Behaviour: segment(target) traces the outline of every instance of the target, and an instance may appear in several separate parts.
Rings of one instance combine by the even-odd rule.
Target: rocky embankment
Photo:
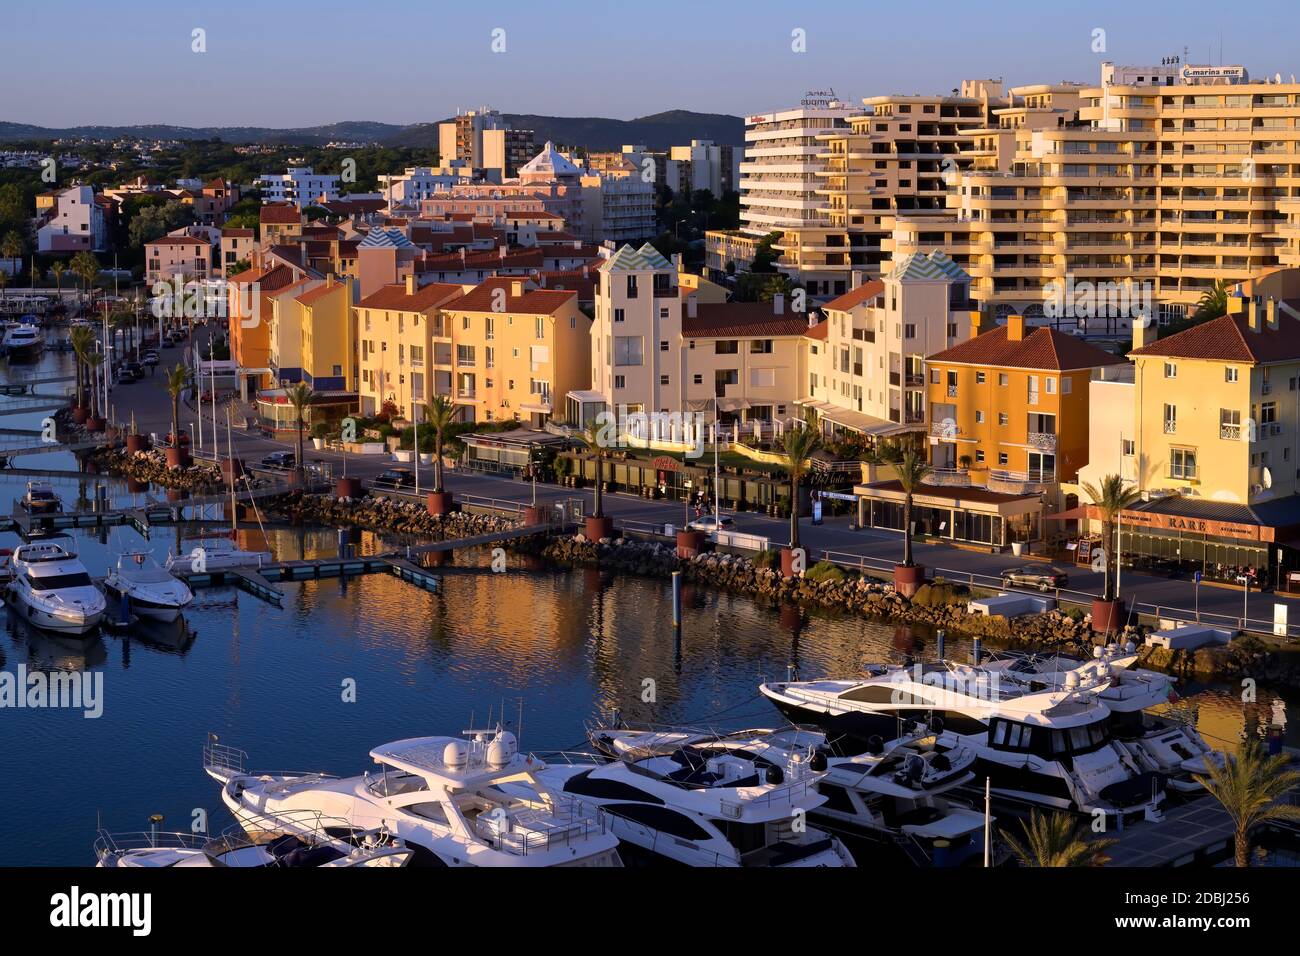
[[[165,451],[159,449],[129,453],[123,447],[106,446],[92,451],[85,455],[84,461],[98,472],[111,474],[169,489],[182,490],[197,494],[218,493],[228,488],[217,463],[196,461],[186,468],[168,468]]]
[[[747,557],[705,552],[685,561],[677,557],[674,546],[623,538],[593,542],[580,535],[552,538],[539,548],[541,556],[564,566],[589,566],[652,577],[666,577],[680,569],[690,581],[743,594],[767,603],[790,602],[889,622],[927,627],[984,639],[993,645],[1029,649],[1045,648],[1088,655],[1096,641],[1091,631],[1089,616],[1077,610],[1059,610],[1012,619],[972,614],[967,607],[971,594],[965,586],[939,580],[923,587],[912,599],[905,598],[888,583],[829,566],[814,566],[802,578],[786,579],[777,571]],[[1300,655],[1282,653],[1249,636],[1229,644],[1190,652],[1143,647],[1146,626],[1129,626],[1121,639],[1142,647],[1140,665],[1195,679],[1234,679],[1248,676],[1271,685],[1300,686]]]
[[[417,536],[432,540],[472,537],[510,530],[518,525],[517,519],[463,512],[453,512],[439,516],[430,515],[423,502],[405,501],[378,497],[338,498],[331,495],[306,495],[291,493],[264,499],[259,506],[264,512],[297,524],[341,527],[345,526]]]

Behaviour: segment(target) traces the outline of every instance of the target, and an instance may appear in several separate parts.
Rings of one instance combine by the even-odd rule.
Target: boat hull
[[[54,613],[27,602],[11,590],[6,593],[6,600],[16,614],[29,624],[46,631],[72,635],[83,635],[92,631],[98,626],[104,615],[104,609],[78,612],[68,611]]]

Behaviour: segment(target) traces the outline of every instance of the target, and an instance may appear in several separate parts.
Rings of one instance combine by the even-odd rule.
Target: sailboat
[[[231,468],[229,478],[231,527],[227,537],[204,537],[191,551],[168,556],[165,566],[169,572],[190,571],[197,573],[249,568],[258,568],[273,561],[274,557],[269,550],[245,550],[237,546],[238,530],[234,469]],[[227,407],[228,458],[233,460],[229,405]]]

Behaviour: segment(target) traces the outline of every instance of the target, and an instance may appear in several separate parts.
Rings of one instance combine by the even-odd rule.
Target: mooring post
[[[674,629],[680,629],[682,621],[681,608],[682,584],[682,571],[674,571],[672,574],[672,618]]]

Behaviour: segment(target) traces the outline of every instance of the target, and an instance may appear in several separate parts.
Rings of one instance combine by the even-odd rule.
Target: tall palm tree
[[[1251,830],[1269,821],[1300,820],[1300,806],[1283,802],[1289,792],[1300,785],[1300,772],[1288,769],[1289,757],[1284,755],[1269,756],[1255,740],[1244,741],[1235,756],[1223,755],[1222,764],[1209,762],[1209,776],[1194,776],[1220,803],[1233,821],[1235,833],[1235,861],[1237,867],[1248,867],[1251,844]]]
[[[95,334],[89,326],[77,326],[70,331],[69,339],[74,351],[76,371],[76,390],[78,406],[85,407],[85,369],[87,361],[87,356],[91,354],[95,343]]]
[[[902,565],[909,568],[914,565],[912,543],[912,517],[914,493],[918,490],[931,470],[921,453],[909,446],[901,455],[895,465],[897,479],[904,494],[903,515],[904,549]]]
[[[809,456],[819,447],[821,439],[818,432],[809,427],[798,427],[786,432],[783,442],[784,460],[782,464],[789,478],[791,503],[790,518],[790,549],[799,548],[799,491],[809,466]]]
[[[179,409],[181,396],[189,381],[190,371],[187,366],[178,363],[167,375],[165,386],[171,400],[172,414],[172,428],[171,432],[173,447],[179,448],[180,424]]]
[[[1212,287],[1204,292],[1200,298],[1196,311],[1192,317],[1197,321],[1204,321],[1224,315],[1227,310],[1227,303],[1229,284],[1226,280],[1220,279],[1215,281]]]
[[[61,283],[62,277],[67,268],[61,260],[56,260],[51,266],[50,270],[56,281],[56,286],[60,301],[61,303]]]
[[[101,352],[91,352],[86,355],[85,360],[88,382],[94,383],[97,370],[105,362],[105,355]],[[101,417],[101,413],[108,410],[100,408],[100,391],[97,387],[93,387],[89,390],[91,395],[90,408],[91,416],[95,418]]]
[[[455,407],[449,399],[442,395],[435,395],[425,407],[426,424],[433,429],[434,439],[434,467],[435,481],[434,492],[440,494],[444,492],[443,477],[443,447],[446,433],[455,420]]]
[[[1102,552],[1104,560],[1104,582],[1103,601],[1113,601],[1117,599],[1116,575],[1112,573],[1112,566],[1118,567],[1119,553],[1114,541],[1115,524],[1121,513],[1140,499],[1140,493],[1135,486],[1131,486],[1119,475],[1111,474],[1103,477],[1099,485],[1084,483],[1083,490],[1101,513],[1103,525]]]
[[[593,453],[596,467],[594,503],[594,518],[603,518],[603,462],[605,455],[600,439],[602,427],[597,421],[593,420],[583,428],[582,436],[589,449]]]
[[[82,280],[84,293],[89,291],[100,272],[100,264],[95,255],[87,250],[82,250],[73,257],[70,263],[71,271]]]
[[[304,457],[304,433],[306,412],[312,402],[314,395],[312,387],[306,383],[300,381],[289,387],[286,391],[286,396],[294,411],[295,417],[297,450],[296,455],[296,470],[300,487],[305,479]]]
[[[1045,815],[1034,809],[1029,820],[1021,820],[1024,842],[1003,829],[999,832],[1024,867],[1067,867],[1100,866],[1106,862],[1105,849],[1117,841],[1110,839],[1086,839],[1078,823],[1067,814],[1055,812]]]
[[[24,250],[24,243],[21,235],[15,230],[11,230],[4,235],[3,240],[0,240],[0,255],[7,259],[18,259],[22,254]]]

